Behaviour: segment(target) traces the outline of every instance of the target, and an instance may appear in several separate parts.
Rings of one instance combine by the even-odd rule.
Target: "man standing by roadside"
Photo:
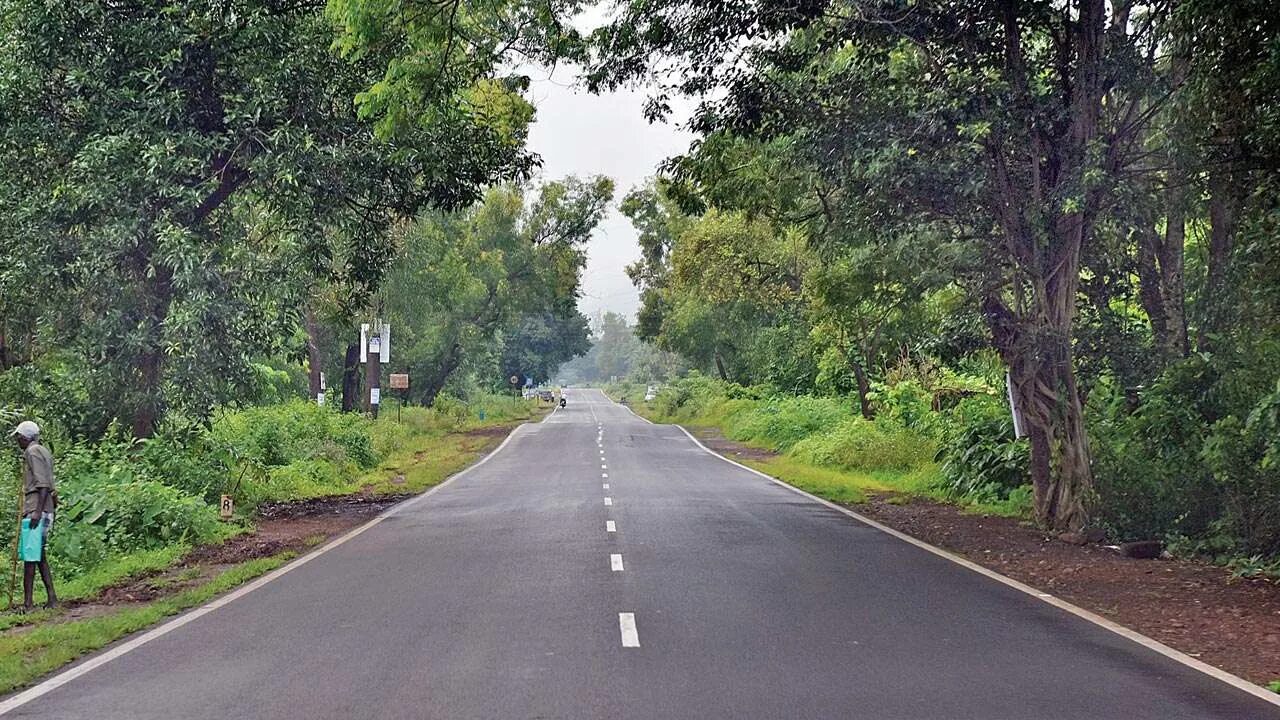
[[[58,604],[47,559],[47,539],[53,524],[57,502],[57,495],[53,469],[53,460],[50,451],[39,442],[40,427],[32,421],[22,421],[14,430],[13,435],[23,452],[24,514],[30,527],[38,528],[42,535],[40,558],[38,562],[24,562],[24,611],[30,611],[33,606],[34,575],[38,567],[47,595],[46,607],[51,608]]]

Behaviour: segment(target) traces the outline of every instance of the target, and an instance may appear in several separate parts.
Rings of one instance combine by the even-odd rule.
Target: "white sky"
[[[578,304],[582,312],[593,320],[605,310],[622,313],[632,320],[638,307],[638,294],[623,269],[639,256],[635,229],[616,208],[628,191],[656,173],[657,166],[666,158],[686,151],[692,136],[676,126],[688,115],[679,114],[671,124],[648,124],[642,112],[646,94],[642,91],[622,91],[596,96],[576,86],[577,68],[564,66],[549,74],[546,70],[526,70],[533,80],[529,97],[537,109],[536,121],[530,132],[530,149],[543,157],[541,180],[555,180],[570,175],[585,177],[602,174],[614,179],[616,187],[613,208],[596,232],[588,248],[588,262],[583,278],[584,295]]]

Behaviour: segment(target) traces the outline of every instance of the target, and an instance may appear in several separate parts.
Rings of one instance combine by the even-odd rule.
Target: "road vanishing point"
[[[677,426],[651,425],[595,390],[573,390],[567,408],[519,429],[483,463],[297,563],[218,602],[104,651],[0,705],[7,717],[104,720],[268,718],[277,719],[571,718],[636,719],[848,718],[921,720],[1280,719],[1277,705],[999,581],[878,529],[707,452]]]

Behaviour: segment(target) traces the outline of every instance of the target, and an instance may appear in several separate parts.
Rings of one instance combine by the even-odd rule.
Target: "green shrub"
[[[109,437],[96,445],[64,446],[55,461],[59,485],[60,504],[57,530],[51,535],[50,550],[62,574],[74,575],[112,556],[157,548],[180,542],[194,543],[211,540],[222,532],[216,509],[201,499],[147,476],[152,469],[132,456],[134,443]]]
[[[1211,423],[1222,415],[1225,408],[1214,388],[1218,383],[1217,371],[1200,357],[1170,367],[1163,376],[1142,393],[1140,405],[1131,411],[1126,397],[1108,384],[1096,388],[1091,397],[1091,448],[1093,452],[1096,500],[1093,504],[1095,520],[1119,540],[1184,537],[1225,549],[1233,541],[1220,537],[1216,520],[1222,516],[1222,497],[1201,454]]]
[[[790,453],[794,457],[818,466],[866,472],[881,470],[910,471],[931,463],[937,451],[937,442],[910,429],[889,423],[869,421],[851,416],[830,430],[814,434],[796,443]]]
[[[833,399],[808,396],[797,396],[754,402],[748,401],[740,402],[729,415],[725,435],[734,439],[763,445],[777,451],[785,451],[811,435],[832,429],[851,416],[852,410],[846,403]]]
[[[932,410],[932,395],[918,380],[908,379],[889,386],[878,386],[871,396],[877,409],[876,418],[883,422],[887,422],[931,436],[936,436],[939,428],[939,415]]]
[[[941,479],[944,489],[951,495],[981,502],[997,502],[1007,499],[1011,493],[1028,483],[1029,453],[1028,444],[1015,438],[1009,409],[1003,402],[992,396],[981,395],[963,399],[947,415],[943,427],[943,442],[939,457],[942,464]]]
[[[1219,529],[1237,541],[1237,552],[1270,556],[1280,554],[1280,382],[1276,391],[1262,398],[1243,421],[1234,416],[1229,416],[1215,423],[1201,453],[1221,494],[1224,507]]]

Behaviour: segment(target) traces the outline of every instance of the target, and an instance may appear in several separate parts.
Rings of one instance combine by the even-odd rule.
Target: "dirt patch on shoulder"
[[[197,547],[183,557],[179,564],[161,573],[151,573],[105,589],[92,599],[66,603],[67,611],[58,621],[79,620],[109,611],[122,605],[145,602],[176,593],[206,581],[231,566],[245,561],[274,556],[287,551],[301,553],[370,519],[389,507],[411,496],[406,494],[375,496],[352,495],[266,505],[262,507],[254,531],[235,536],[220,544]]]
[[[467,438],[481,438],[485,439],[504,438],[511,432],[513,426],[507,425],[495,425],[473,428],[460,434]]]
[[[1280,585],[1262,580],[1237,579],[1224,569],[1201,562],[1185,560],[1135,560],[1100,545],[1077,546],[1064,543],[1026,522],[1011,518],[965,513],[955,506],[919,498],[881,495],[850,508],[877,521],[1108,618],[1199,659],[1263,685],[1280,677]],[[714,428],[693,431],[708,448],[734,459],[767,459],[777,454],[730,441]]]

